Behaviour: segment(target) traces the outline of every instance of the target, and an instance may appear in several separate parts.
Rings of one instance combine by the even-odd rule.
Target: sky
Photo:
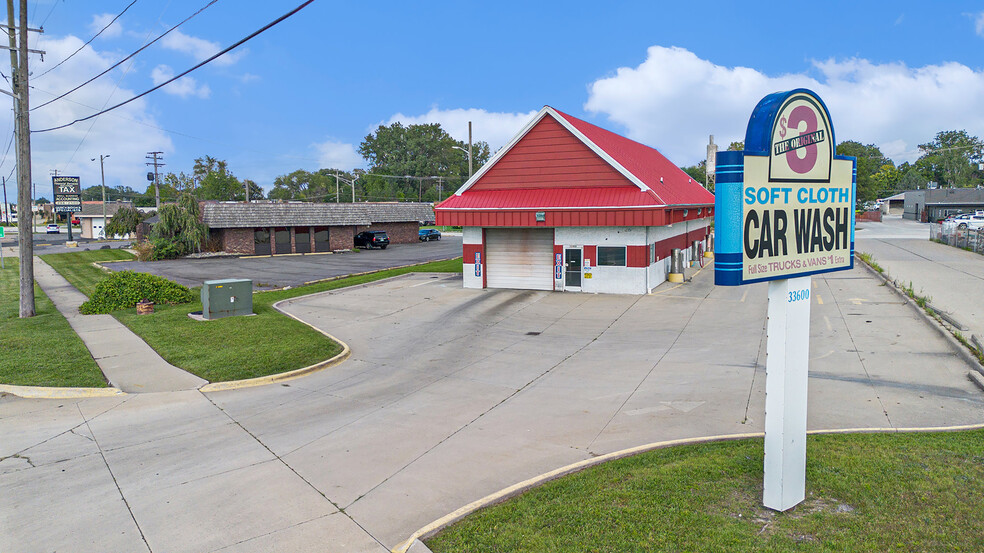
[[[51,197],[51,173],[80,176],[84,187],[100,184],[99,154],[104,155],[106,185],[146,189],[147,152],[162,151],[166,171],[191,173],[195,158],[206,156],[226,160],[232,173],[270,190],[276,177],[301,169],[366,167],[357,150],[363,139],[380,125],[437,122],[455,138],[467,142],[467,123],[473,121],[473,138],[501,148],[545,104],[658,149],[679,166],[693,165],[704,157],[709,134],[722,147],[742,138],[754,105],[768,93],[802,87],[815,91],[829,107],[836,139],[874,144],[897,163],[918,159],[918,144],[930,142],[938,131],[960,129],[984,137],[984,4],[977,2],[845,2],[799,3],[699,2],[466,2],[347,2],[317,0],[281,23],[181,79],[113,111],[59,130],[46,131],[134,97],[231,45],[301,4],[300,0],[139,0],[81,51],[60,65],[134,0],[28,0],[30,27],[43,26],[44,34],[32,33],[30,46],[46,53],[31,56],[32,178],[39,196]],[[10,179],[14,166],[12,108],[0,119],[1,175]],[[201,9],[178,29],[97,80],[47,105],[41,105],[93,77]],[[0,64],[4,78],[10,77],[6,58]]]

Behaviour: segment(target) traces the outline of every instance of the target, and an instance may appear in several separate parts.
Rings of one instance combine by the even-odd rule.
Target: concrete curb
[[[903,298],[910,307],[932,327],[936,329],[940,334],[951,346],[956,353],[975,371],[984,377],[984,368],[974,354],[951,333],[948,329],[927,313],[898,286],[895,281],[884,274],[880,273],[863,261],[860,257],[856,256],[856,260],[870,272],[884,282],[890,289]],[[970,379],[980,386],[979,381],[968,374]]]
[[[112,387],[100,388],[46,387],[0,384],[0,393],[8,394],[27,399],[78,399],[122,396],[127,394],[120,389]]]
[[[408,539],[391,549],[391,553],[409,553],[412,546],[423,545],[421,541],[430,537],[452,524],[479,510],[502,502],[555,479],[607,462],[663,448],[753,438],[764,438],[764,432],[757,432],[671,440],[652,443],[606,454],[574,463],[534,477],[508,487],[466,505],[438,519],[414,532]],[[852,433],[899,433],[942,432],[984,429],[984,423],[979,424],[942,427],[906,428],[865,428],[818,430],[807,431],[807,435],[847,434]]]
[[[342,346],[342,351],[330,359],[296,370],[255,378],[232,381],[210,383],[203,386],[198,390],[204,393],[237,389],[271,384],[295,379],[333,367],[343,362],[351,356],[351,350],[346,343],[289,313],[282,310],[280,304],[297,298],[290,298],[274,303],[273,308],[282,314],[306,325]]]

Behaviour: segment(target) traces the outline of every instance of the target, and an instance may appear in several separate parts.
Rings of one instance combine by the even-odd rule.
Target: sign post
[[[4,265],[3,250],[2,241],[0,241],[0,270],[5,269]],[[0,238],[1,240],[4,236],[4,227],[0,225]]]
[[[54,202],[53,206],[55,214],[60,213],[67,213],[68,231],[68,242],[73,241],[72,230],[72,213],[82,211],[80,177],[74,176],[52,176]]]
[[[805,498],[805,479],[811,275],[853,268],[856,158],[835,155],[836,143],[828,109],[816,94],[804,88],[768,95],[755,106],[747,128],[744,151],[717,152],[716,203],[715,284],[731,286],[769,281],[766,380],[765,449],[763,505],[784,512]]]

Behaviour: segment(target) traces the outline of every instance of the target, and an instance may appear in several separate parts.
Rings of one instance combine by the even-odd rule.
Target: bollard
[[[671,257],[670,272],[667,277],[668,282],[680,283],[684,281],[683,269],[683,253],[678,247],[671,250]]]
[[[712,233],[707,236],[707,247],[704,253],[704,257],[709,258],[714,258],[713,250],[714,252],[714,234]]]

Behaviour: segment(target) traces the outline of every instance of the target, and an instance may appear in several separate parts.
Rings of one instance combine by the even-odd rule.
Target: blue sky
[[[467,120],[473,121],[475,138],[501,147],[544,103],[657,148],[680,166],[701,160],[710,133],[720,145],[742,139],[751,109],[764,94],[801,86],[814,89],[828,104],[838,138],[877,144],[897,162],[916,159],[918,144],[930,141],[938,130],[963,129],[984,137],[984,5],[979,2],[824,2],[811,9],[787,3],[684,2],[337,2],[317,0],[301,12],[212,64],[123,108],[67,129],[33,135],[33,179],[40,195],[50,195],[50,170],[82,176],[84,187],[99,183],[98,154],[106,154],[106,184],[146,188],[145,152],[163,150],[167,170],[190,172],[195,158],[207,155],[227,160],[233,173],[269,189],[276,177],[297,169],[352,168],[364,165],[355,152],[362,139],[379,124],[439,122],[457,138],[467,140]],[[31,26],[43,24],[45,31],[32,46],[48,51],[43,60],[31,57],[33,107],[90,78],[205,5],[207,0],[139,0],[110,28],[69,61],[43,76],[133,0],[29,0]],[[66,123],[133,96],[256,30],[302,1],[219,0],[171,35],[97,81],[62,99],[32,112],[33,130]],[[0,136],[10,139],[12,116],[0,117]],[[5,177],[13,167],[11,154],[0,167]]]

